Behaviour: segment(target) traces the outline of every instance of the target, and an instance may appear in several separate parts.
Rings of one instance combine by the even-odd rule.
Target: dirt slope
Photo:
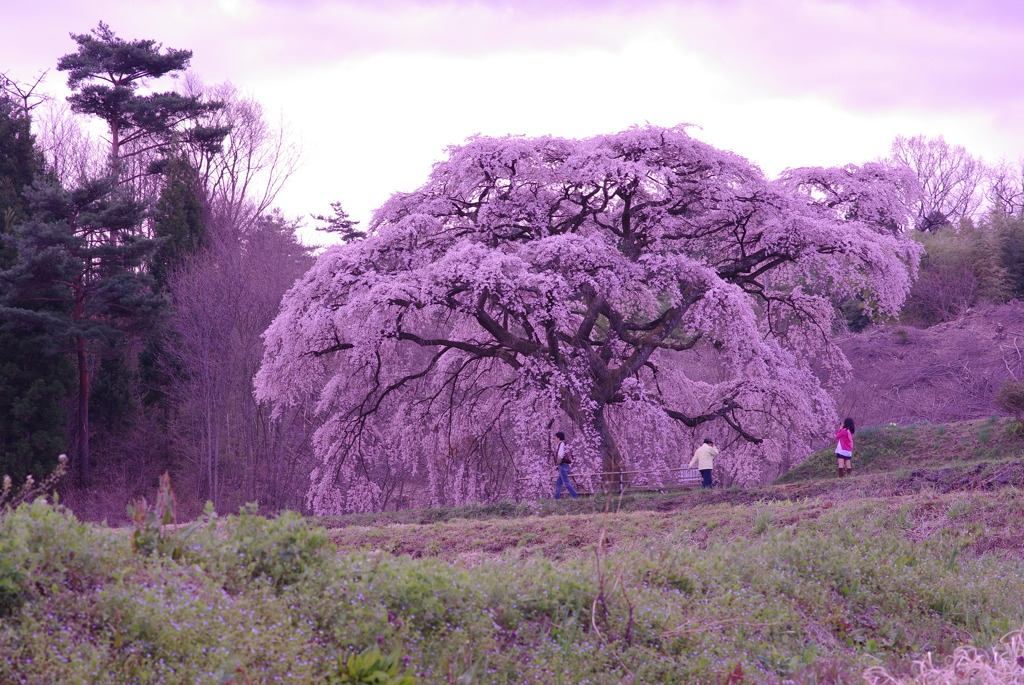
[[[1024,302],[1014,301],[1007,304],[973,309],[959,320],[923,329],[894,325],[877,326],[864,333],[849,336],[839,343],[853,366],[853,379],[847,384],[837,401],[841,415],[855,417],[861,426],[894,423],[905,425],[925,421],[936,423],[991,416],[1000,413],[993,403],[994,391],[1008,378],[1024,380]]]

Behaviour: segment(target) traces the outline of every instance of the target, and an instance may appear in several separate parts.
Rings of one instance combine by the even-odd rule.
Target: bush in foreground
[[[156,545],[137,552],[125,532],[82,525],[63,509],[38,500],[0,517],[0,581],[7,613],[0,620],[0,682],[184,683],[331,682],[512,683],[722,682],[739,668],[751,682],[859,682],[863,669],[880,663],[898,675],[909,673],[910,661],[928,652],[945,656],[964,643],[990,644],[1024,620],[1024,567],[1018,559],[969,551],[979,535],[969,517],[944,514],[922,539],[915,518],[934,509],[935,501],[898,509],[862,500],[819,509],[814,516],[794,517],[795,507],[705,507],[673,520],[658,537],[597,539],[573,557],[555,563],[542,557],[494,557],[472,567],[429,558],[394,557],[377,551],[337,553],[324,534],[293,514],[267,520],[248,510],[222,519],[210,514],[193,529],[158,530],[159,536],[187,535],[180,545]],[[1010,490],[972,498],[970,511],[1020,511],[1019,492]],[[744,534],[730,532],[731,521],[742,516],[758,519]]]

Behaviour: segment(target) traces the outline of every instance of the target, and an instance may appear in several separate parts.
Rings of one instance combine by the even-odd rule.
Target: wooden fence
[[[570,480],[579,494],[588,495],[600,492],[608,492],[616,494],[633,491],[660,491],[700,485],[701,477],[698,469],[686,467],[681,468],[622,471],[620,472],[600,472],[594,471],[570,472]],[[550,488],[553,493],[558,474],[555,470],[550,481]],[[518,482],[528,482],[531,478],[518,478]]]

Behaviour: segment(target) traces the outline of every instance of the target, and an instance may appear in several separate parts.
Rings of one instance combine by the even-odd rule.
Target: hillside
[[[889,426],[858,432],[855,476],[839,479],[831,474],[828,452],[819,453],[780,482],[765,487],[490,505],[305,521],[292,513],[269,521],[248,511],[223,519],[210,514],[190,527],[163,527],[154,513],[140,518],[134,534],[77,523],[69,513],[40,501],[0,517],[0,651],[0,682],[217,683],[559,684],[737,683],[858,683],[915,682],[913,661],[931,655],[936,666],[967,643],[988,648],[1024,623],[1024,503],[1021,424],[1004,419],[984,419],[946,425]],[[1008,682],[979,676],[972,683]]]
[[[840,480],[835,477],[835,460],[830,447],[819,451],[769,486],[722,489],[706,492],[695,489],[666,493],[628,493],[620,497],[549,500],[468,505],[462,507],[361,514],[316,519],[320,525],[334,530],[352,527],[374,528],[394,524],[434,524],[449,520],[515,519],[575,514],[588,515],[647,511],[672,512],[718,504],[746,505],[767,502],[789,502],[814,498],[827,498],[833,501],[856,499],[865,496],[898,496],[923,491],[945,492],[987,490],[1010,486],[1024,487],[1024,431],[1017,421],[996,417],[943,424],[885,425],[860,430],[857,435],[853,477]]]
[[[1001,383],[1009,378],[1024,379],[1024,303],[1016,300],[1006,304],[977,307],[957,320],[923,329],[892,324],[875,326],[862,333],[846,337],[839,343],[854,369],[852,378],[839,395],[840,415],[857,417],[858,425],[867,426],[892,423],[904,425],[925,421],[937,423],[985,417],[999,413],[993,404],[993,395]]]

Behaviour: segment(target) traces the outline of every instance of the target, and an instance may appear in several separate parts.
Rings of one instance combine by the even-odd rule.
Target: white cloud
[[[634,124],[697,123],[696,136],[747,157],[773,174],[787,166],[858,162],[884,155],[895,134],[939,134],[991,160],[1024,155],[1024,94],[1017,85],[1024,47],[1024,5],[991,0],[968,4],[947,0],[723,0],[552,2],[547,0],[443,1],[194,0],[85,3],[59,0],[19,6],[18,27],[0,47],[0,61],[23,79],[75,47],[66,32],[86,32],[102,17],[123,38],[153,38],[171,47],[194,49],[193,68],[208,83],[229,80],[261,101],[272,119],[279,111],[303,140],[306,162],[279,199],[289,216],[326,212],[330,201],[339,200],[361,221],[392,192],[417,187],[446,148],[476,133],[579,136],[615,131]]]

